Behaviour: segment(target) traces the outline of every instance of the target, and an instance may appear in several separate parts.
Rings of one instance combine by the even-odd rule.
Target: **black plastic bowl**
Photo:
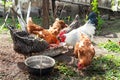
[[[55,60],[52,58],[48,56],[40,55],[38,56],[32,56],[26,59],[25,62],[24,62],[27,67],[28,67],[28,71],[32,74],[37,75],[45,75],[51,72],[52,72],[53,69],[55,64]]]

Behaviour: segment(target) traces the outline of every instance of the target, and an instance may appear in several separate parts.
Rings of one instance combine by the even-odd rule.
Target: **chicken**
[[[33,31],[40,31],[44,29],[45,28],[40,27],[42,26],[37,25],[33,22],[31,17],[29,17],[27,23],[27,29],[28,33],[33,33]]]
[[[93,45],[92,44],[91,40],[86,36],[87,35],[82,34],[80,36],[80,41],[76,43],[75,47],[74,48],[74,53],[75,55],[78,59],[78,69],[80,70],[85,68],[90,65],[95,54],[95,50]]]
[[[39,37],[44,39],[45,40],[50,44],[55,44],[59,45],[59,41],[56,37],[55,35],[51,34],[48,30],[44,29],[40,31],[33,31],[33,34],[35,34],[39,36]]]
[[[68,27],[67,23],[66,25],[65,22],[63,20],[59,20],[57,17],[55,21],[52,26],[53,27],[51,27],[47,30],[54,35],[57,36],[59,34],[62,29]]]
[[[84,34],[85,34],[90,37],[91,41],[93,38],[94,33],[95,35],[95,28],[96,30],[95,26],[88,21],[84,24],[84,25],[78,28],[71,31],[72,32],[66,33],[65,31],[60,33],[58,36],[59,40],[62,42],[64,42],[68,45],[75,46],[76,42],[80,41],[79,34],[80,36],[80,32]]]
[[[41,38],[42,38],[48,42],[50,44],[59,44],[59,40],[57,39],[55,35],[52,34],[49,30],[45,29],[44,28],[40,26],[35,24],[32,20],[32,18],[29,18],[28,20],[27,29],[28,33],[36,34],[37,35]]]
[[[62,33],[63,34],[64,33],[65,34],[73,30],[74,29],[78,28],[80,26],[79,15],[76,15],[74,20],[73,21],[68,27],[63,29],[63,30],[60,31],[60,35]],[[96,26],[97,24],[97,15],[93,12],[91,12],[88,17],[88,22]],[[87,28],[86,27],[86,29],[87,29]]]

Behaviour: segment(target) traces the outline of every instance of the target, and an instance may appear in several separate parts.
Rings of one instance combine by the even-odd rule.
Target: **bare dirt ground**
[[[23,55],[21,54],[19,54],[13,50],[13,45],[10,34],[6,33],[0,33],[0,80],[37,80],[33,78],[35,77],[30,76],[27,72],[27,70],[23,62],[24,62],[25,59]],[[120,41],[120,20],[113,20],[115,21],[110,21],[106,22],[102,31],[102,34],[100,36],[96,36],[94,37],[94,41],[92,42],[96,43],[93,45],[95,45],[96,55],[103,54],[101,55],[109,53],[111,53],[106,50],[98,47],[98,43],[107,41],[109,39],[116,41]],[[54,58],[57,60],[64,60],[64,62],[69,63],[71,62],[71,56],[69,55],[61,55]]]

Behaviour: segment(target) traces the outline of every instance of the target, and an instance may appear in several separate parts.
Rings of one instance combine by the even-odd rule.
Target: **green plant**
[[[98,5],[98,0],[94,0],[91,2],[92,10],[93,11],[98,14],[99,14]]]
[[[61,73],[67,76],[75,76],[75,71],[71,69],[71,68],[66,65],[62,63],[59,63],[57,66],[57,67],[60,72]]]
[[[13,3],[14,2],[10,1],[2,0],[2,5],[5,5],[5,7],[11,7]]]
[[[98,26],[97,30],[99,30],[99,31],[103,28],[101,27],[104,22],[104,21],[99,14],[97,20],[98,18],[98,25],[96,26]]]
[[[21,25],[19,23],[15,25],[18,27],[16,28],[21,29]]]
[[[120,53],[120,45],[117,43],[113,41],[109,40],[105,43],[99,43],[99,46],[104,48],[108,50],[108,51],[112,51],[115,52]]]
[[[96,13],[98,16],[97,17],[98,23],[97,28],[98,32],[100,32],[102,28],[102,23],[103,25],[104,21],[100,16],[100,13],[98,7],[98,0],[93,0],[91,3],[92,11]]]
[[[101,31],[103,23],[104,23],[104,21],[101,17],[99,14],[97,20],[98,20],[97,29],[96,28],[97,32],[96,30],[96,35],[98,35],[103,31]]]

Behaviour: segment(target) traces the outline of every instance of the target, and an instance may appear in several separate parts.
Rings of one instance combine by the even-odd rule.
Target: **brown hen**
[[[53,34],[53,35],[57,36],[63,28],[65,28],[69,26],[66,24],[65,23],[63,20],[56,19],[52,26],[53,27],[51,27],[47,30]]]
[[[36,24],[32,21],[32,18],[29,18],[28,21],[27,25],[27,29],[28,33],[35,34],[39,36],[39,37],[44,39],[45,40],[50,44],[57,44],[58,46],[59,42],[59,41],[53,33],[47,29],[45,29],[42,27]],[[52,29],[54,30],[56,29]],[[62,24],[61,25],[62,27]],[[60,27],[60,29],[61,29],[61,28]],[[53,32],[54,32],[55,31],[53,31]]]
[[[33,33],[33,31],[40,31],[44,29],[44,28],[38,25],[37,25],[33,22],[31,17],[29,17],[28,20],[27,25],[27,29],[28,33]]]
[[[77,42],[74,49],[74,53],[75,55],[78,59],[78,69],[83,69],[90,65],[91,62],[95,54],[95,51],[91,41],[90,40],[86,35],[82,34],[80,36],[80,42]]]

